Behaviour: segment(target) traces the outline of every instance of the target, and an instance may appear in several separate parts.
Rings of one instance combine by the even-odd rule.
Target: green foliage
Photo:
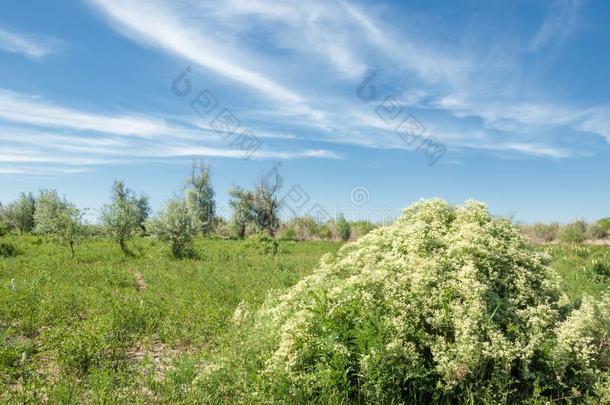
[[[262,253],[266,254],[275,255],[279,252],[279,247],[280,245],[278,241],[265,232],[260,232],[248,236],[246,245],[251,248],[255,249]]]
[[[344,241],[348,241],[350,239],[351,235],[351,226],[349,222],[348,222],[343,214],[340,214],[336,224],[338,233],[339,233],[340,238]]]
[[[35,221],[36,225],[35,230],[36,234],[53,236],[58,238],[64,243],[69,245],[72,257],[74,257],[74,246],[77,240],[83,236],[85,231],[83,224],[82,214],[73,204],[68,202],[65,198],[60,198],[55,190],[41,190],[36,200]]]
[[[591,270],[596,274],[603,277],[604,278],[610,278],[610,264],[602,261],[594,261],[593,266],[592,264]]]
[[[366,221],[356,221],[351,223],[352,235],[353,238],[359,238],[366,235],[367,234],[371,231],[376,228],[376,226],[370,222]]]
[[[557,240],[561,230],[559,224],[550,224],[536,223],[530,226],[523,226],[522,229],[524,232],[532,241],[540,243],[549,243]]]
[[[601,228],[607,232],[610,232],[610,218],[602,218],[596,222]]]
[[[322,239],[328,240],[332,238],[333,234],[332,225],[331,223],[325,223],[318,226],[318,237]]]
[[[141,216],[135,195],[130,189],[126,188],[124,182],[115,180],[112,191],[111,203],[103,206],[101,213],[101,221],[105,228],[108,235],[118,243],[121,249],[125,252],[127,251],[126,242],[134,236],[141,225],[140,222]]]
[[[278,238],[281,240],[296,240],[296,231],[294,225],[290,224],[291,225],[286,225],[281,227],[278,233]]]
[[[164,246],[154,239],[136,238],[134,243],[141,247],[141,252],[128,256],[119,255],[112,241],[97,238],[82,240],[76,259],[65,261],[65,248],[52,242],[35,245],[36,237],[11,235],[6,240],[22,253],[16,258],[0,258],[0,403],[201,403],[201,394],[195,390],[199,375],[206,367],[208,355],[224,344],[234,328],[233,314],[241,303],[244,308],[258,308],[270,291],[287,288],[311,271],[323,253],[336,251],[338,244],[326,242],[280,243],[281,254],[271,256],[245,247],[245,241],[196,239],[193,246],[200,260],[174,260],[164,253]]]
[[[604,227],[597,223],[593,224],[588,225],[586,234],[586,238],[590,240],[599,240],[604,239],[608,236],[608,232]]]
[[[16,255],[17,251],[13,245],[8,243],[0,242],[0,257],[11,257]]]
[[[610,368],[608,344],[610,298],[597,302],[584,297],[582,309],[571,313],[568,298],[561,292],[558,275],[548,266],[550,257],[532,250],[517,229],[507,221],[493,218],[482,204],[471,202],[462,207],[454,207],[438,200],[419,202],[407,209],[394,225],[380,228],[342,249],[336,257],[325,257],[316,271],[278,298],[271,298],[237,335],[231,350],[221,353],[198,381],[205,401],[327,403],[351,402],[364,403],[468,403],[489,403],[554,402],[567,397],[597,403],[608,395],[604,387]]]
[[[581,307],[573,312],[557,329],[557,339],[553,351],[556,363],[555,367],[558,372],[556,378],[568,385],[577,388],[579,392],[586,393],[598,398],[607,395],[607,389],[604,393],[600,388],[610,374],[610,293],[598,300],[594,300],[587,296],[584,297]],[[595,395],[601,390],[601,395]]]
[[[256,185],[254,191],[245,190],[239,187],[235,187],[229,190],[230,199],[229,203],[233,210],[232,225],[236,237],[242,238],[246,235],[248,228],[253,229],[256,233],[260,230],[267,232],[270,236],[274,236],[280,225],[279,213],[280,203],[278,199],[278,193],[281,186],[281,178],[276,169],[272,174],[265,177],[261,176]]]
[[[203,235],[207,235],[212,228],[215,215],[215,201],[214,199],[215,193],[212,187],[210,177],[210,166],[201,161],[198,165],[193,161],[191,177],[187,180],[186,200],[189,208],[197,223],[197,225]]]
[[[583,243],[586,239],[587,224],[583,221],[577,221],[573,223],[565,226],[562,230],[560,236],[561,241],[568,243]]]
[[[258,226],[263,230],[274,236],[280,224],[279,213],[280,203],[278,199],[278,194],[281,187],[281,178],[278,171],[274,170],[271,176],[261,177],[258,182],[253,194],[252,205],[254,217]]]
[[[603,276],[604,269],[610,268],[610,248],[606,246],[600,246],[565,244],[559,244],[536,247],[550,254],[553,258],[552,267],[557,270],[561,277],[562,286],[572,300],[576,302],[582,300],[583,296],[588,295],[598,298],[610,287],[610,279]]]
[[[3,221],[1,215],[0,217],[0,237],[4,236],[8,234],[10,230],[7,224]]]
[[[283,226],[287,227],[291,227],[294,231],[294,240],[309,240],[318,237],[319,233],[319,225],[313,218],[309,217],[302,217],[298,218],[295,218]]]
[[[135,203],[137,211],[137,221],[140,227],[141,235],[145,235],[147,230],[146,229],[146,222],[150,216],[151,210],[150,206],[149,197],[142,193],[139,197],[135,199]]]
[[[149,228],[154,237],[170,244],[172,253],[175,258],[183,257],[191,251],[192,242],[198,231],[194,218],[186,202],[183,200],[174,199],[167,202],[165,208],[154,220],[150,221]]]
[[[250,222],[254,220],[256,216],[254,209],[254,195],[251,191],[245,190],[239,187],[235,187],[229,190],[230,199],[229,203],[233,210],[232,225],[235,237],[241,238],[245,237],[247,226]]]
[[[22,234],[31,232],[33,230],[34,226],[35,200],[32,193],[26,194],[22,192],[17,200],[3,208],[3,222],[5,222],[8,227],[16,229]]]

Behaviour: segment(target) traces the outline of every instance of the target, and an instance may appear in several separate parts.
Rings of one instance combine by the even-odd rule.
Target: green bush
[[[356,239],[366,235],[367,234],[371,231],[376,228],[376,226],[370,222],[366,221],[357,221],[351,223],[351,229],[352,237]]]
[[[343,214],[341,214],[338,219],[337,224],[337,230],[341,239],[344,241],[348,241],[350,239],[351,235],[351,226],[349,222],[348,222]]]
[[[0,257],[10,257],[14,256],[18,253],[17,252],[16,248],[12,245],[8,243],[0,243]]]
[[[172,254],[175,258],[181,258],[192,254],[192,243],[198,231],[195,220],[185,200],[175,199],[167,202],[165,207],[158,217],[148,222],[147,228],[154,237],[169,244],[171,248]]]
[[[559,224],[550,224],[536,223],[530,226],[523,226],[522,230],[529,238],[536,242],[549,243],[555,241],[558,237],[560,233],[560,228]]]
[[[332,238],[333,234],[333,232],[330,224],[323,224],[319,226],[317,235],[319,238],[328,240]]]
[[[594,273],[605,278],[610,278],[610,265],[608,265],[608,263],[601,261],[594,261],[593,265],[591,269]]]
[[[437,199],[418,203],[405,210],[395,224],[377,229],[352,244],[345,245],[335,257],[325,256],[316,271],[278,298],[271,298],[238,335],[235,344],[206,367],[199,380],[204,402],[285,403],[552,403],[567,398],[597,403],[608,396],[610,312],[610,297],[598,302],[585,298],[581,309],[570,314],[568,298],[560,291],[558,275],[548,266],[551,257],[531,249],[522,235],[509,221],[492,218],[483,204],[472,202],[457,208]]]
[[[293,225],[287,225],[289,226],[285,226],[281,227],[278,233],[278,238],[281,240],[295,240],[296,238],[296,233],[295,229]]]
[[[604,239],[608,236],[608,232],[600,225],[596,223],[588,226],[587,229],[586,235],[587,239],[594,240],[599,240]]]
[[[247,246],[252,249],[255,249],[265,254],[269,254],[274,255],[279,252],[279,245],[278,241],[273,238],[265,231],[261,231],[261,232],[248,236],[247,241]]]
[[[610,232],[610,218],[603,218],[599,220],[595,223],[598,225],[604,230],[607,232]]]
[[[0,237],[2,237],[8,234],[9,230],[9,228],[0,218]]]
[[[561,232],[560,237],[561,241],[568,243],[583,243],[586,239],[587,224],[582,221],[577,221],[573,223],[565,226]]]

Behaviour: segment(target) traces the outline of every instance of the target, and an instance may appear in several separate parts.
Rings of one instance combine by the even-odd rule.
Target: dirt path
[[[133,271],[136,283],[136,289],[139,293],[140,292],[144,291],[147,287],[146,283],[142,276],[139,272],[135,271]]]

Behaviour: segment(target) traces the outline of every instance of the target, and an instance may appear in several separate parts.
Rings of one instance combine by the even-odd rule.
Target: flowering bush
[[[305,278],[283,295],[266,303],[230,353],[225,355],[200,376],[200,381],[217,399],[233,396],[246,402],[309,401],[333,402],[402,402],[406,403],[459,402],[511,403],[528,400],[541,402],[570,398],[594,403],[608,397],[609,363],[610,299],[597,303],[588,299],[562,322],[570,307],[559,287],[558,276],[548,267],[549,257],[531,250],[520,233],[510,222],[492,217],[482,203],[468,202],[464,207],[454,207],[439,199],[415,203],[392,225],[376,229],[356,242],[343,247],[335,257],[325,256],[315,274]],[[233,387],[223,386],[221,381],[230,376]]]

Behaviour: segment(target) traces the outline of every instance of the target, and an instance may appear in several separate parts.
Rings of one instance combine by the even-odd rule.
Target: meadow
[[[80,244],[75,257],[71,258],[66,247],[43,237],[31,236],[8,236],[3,238],[17,248],[17,256],[0,259],[0,402],[15,403],[47,401],[53,403],[106,403],[195,402],[210,397],[203,387],[193,384],[199,373],[205,369],[209,356],[231,342],[236,326],[233,319],[238,308],[258,308],[270,292],[284,290],[312,272],[323,254],[336,252],[342,243],[326,241],[279,242],[274,249],[246,240],[196,239],[193,258],[175,260],[166,245],[153,239],[137,238],[130,242],[125,255],[113,241],[91,237]],[[553,255],[552,266],[560,273],[563,289],[576,306],[584,294],[599,297],[610,284],[610,246],[548,245],[536,247]]]
[[[311,272],[323,254],[336,251],[340,244],[333,242],[279,242],[276,254],[249,241],[200,239],[195,242],[195,258],[174,260],[165,244],[144,238],[130,242],[128,255],[123,254],[115,243],[109,240],[90,239],[81,244],[75,258],[71,259],[66,247],[35,236],[13,236],[4,239],[16,246],[19,255],[0,259],[0,402],[38,402],[45,399],[53,403],[93,402],[128,402],[175,401],[205,361],[205,354],[220,343],[232,327],[231,319],[238,305],[259,306],[270,291],[286,288]]]

